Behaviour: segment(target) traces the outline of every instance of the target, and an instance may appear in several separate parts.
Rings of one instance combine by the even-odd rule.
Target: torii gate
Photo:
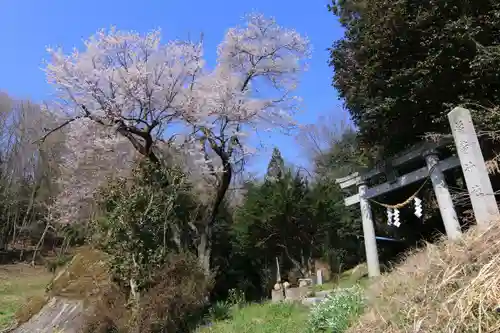
[[[425,159],[426,166],[396,178],[394,182],[387,182],[370,188],[366,185],[370,179],[385,172],[378,167],[361,175],[357,172],[335,181],[343,189],[353,186],[358,186],[358,193],[345,199],[343,203],[347,206],[359,203],[361,209],[362,221],[368,270],[370,278],[380,275],[380,269],[372,214],[369,199],[398,189],[426,178],[430,177],[437,200],[447,235],[450,239],[455,240],[461,236],[461,229],[443,173],[448,170],[461,166],[463,171],[477,222],[480,226],[488,225],[492,220],[500,221],[500,213],[498,209],[483,157],[469,111],[462,108],[456,108],[447,115],[452,126],[453,138],[457,147],[458,156],[452,156],[440,161],[436,149],[453,141],[444,139],[436,143],[427,142],[399,156],[386,161],[389,167],[395,168],[419,159]]]

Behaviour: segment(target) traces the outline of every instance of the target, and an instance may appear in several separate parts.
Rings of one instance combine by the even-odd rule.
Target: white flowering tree
[[[59,192],[49,210],[52,219],[58,223],[67,225],[77,221],[87,220],[92,217],[92,212],[95,208],[94,204],[94,195],[101,186],[115,177],[126,176],[131,169],[134,158],[137,154],[124,137],[115,135],[111,128],[102,125],[86,117],[72,122],[65,128],[66,136],[62,159],[59,165],[60,171],[60,176],[57,182]]]
[[[293,93],[310,52],[308,40],[295,31],[278,26],[275,21],[258,14],[252,14],[244,27],[229,29],[219,47],[216,67],[210,69],[204,64],[202,43],[177,41],[161,44],[159,31],[154,31],[144,36],[134,32],[125,32],[116,30],[100,31],[85,42],[85,49],[66,55],[60,50],[48,49],[52,59],[46,69],[48,81],[56,87],[61,101],[69,117],[56,129],[85,118],[109,128],[130,142],[135,150],[155,163],[162,163],[157,148],[166,141],[173,144],[176,135],[183,134],[182,143],[190,154],[197,157],[197,164],[202,171],[215,179],[216,189],[209,210],[196,226],[198,236],[196,243],[201,264],[208,271],[210,266],[211,228],[232,179],[233,170],[251,150],[247,137],[254,131],[293,127],[293,114],[296,110],[298,100]],[[75,160],[93,153],[87,145],[71,147],[72,152],[85,149],[85,153],[73,153]],[[110,139],[110,145],[117,140]]]

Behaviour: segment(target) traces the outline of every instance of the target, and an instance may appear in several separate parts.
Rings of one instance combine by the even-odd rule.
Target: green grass
[[[302,333],[306,332],[309,309],[299,305],[284,303],[266,303],[257,304],[250,304],[239,309],[232,310],[231,319],[216,322],[210,327],[200,329],[198,333],[297,333]]]
[[[326,331],[341,332],[363,311],[362,291],[369,284],[366,275],[366,265],[361,265],[339,275],[332,281],[313,287],[313,292],[328,290],[338,290],[332,297],[321,306],[315,307],[311,313],[310,309],[296,304],[280,303],[275,304],[269,303],[252,304],[239,308],[233,308],[227,315],[226,319],[216,321],[209,327],[199,329],[197,333],[285,333],[313,333]],[[220,312],[217,307],[213,313]]]
[[[46,287],[53,275],[47,271],[44,267],[31,267],[25,264],[18,264],[16,265],[4,265],[0,266],[0,330],[4,329],[12,324],[14,320],[14,316],[16,312],[29,298],[43,295]]]
[[[197,333],[316,333],[325,332],[342,333],[357,319],[364,309],[363,289],[358,284],[350,288],[339,288],[323,302],[310,309],[297,304],[287,303],[266,303],[246,305],[240,308],[234,307],[226,319],[215,321],[212,326],[199,329]]]

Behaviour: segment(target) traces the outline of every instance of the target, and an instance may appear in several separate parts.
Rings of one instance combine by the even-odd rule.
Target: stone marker
[[[475,216],[478,226],[483,227],[489,226],[490,222],[500,220],[500,214],[486,167],[484,159],[471,116],[470,111],[461,107],[457,107],[447,114],[451,127],[454,139],[461,165]]]
[[[274,288],[271,292],[271,300],[273,303],[283,301],[285,298],[283,291],[284,290],[274,290]]]
[[[313,284],[313,282],[311,278],[300,278],[302,279],[298,279],[299,285],[299,287],[312,286]]]
[[[322,270],[317,270],[316,277],[316,284],[318,285],[322,285],[323,283]]]
[[[310,288],[306,286],[301,286],[303,287],[292,288],[286,289],[285,292],[286,293],[285,298],[288,301],[299,301],[306,297],[311,293],[311,289]]]

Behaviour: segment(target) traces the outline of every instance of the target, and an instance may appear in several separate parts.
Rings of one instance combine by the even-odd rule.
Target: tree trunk
[[[232,177],[232,169],[228,154],[217,147],[213,146],[213,149],[222,160],[223,170],[222,176],[217,191],[216,196],[211,209],[199,231],[199,241],[197,247],[197,252],[199,261],[207,276],[211,275],[210,264],[212,245],[212,229],[216,221],[217,215],[222,204],[226,193],[229,187]]]
[[[211,255],[211,227],[207,225],[201,231],[199,236],[199,240],[197,248],[197,254],[200,266],[201,266],[206,276],[209,276],[211,273],[211,267],[210,263]]]

